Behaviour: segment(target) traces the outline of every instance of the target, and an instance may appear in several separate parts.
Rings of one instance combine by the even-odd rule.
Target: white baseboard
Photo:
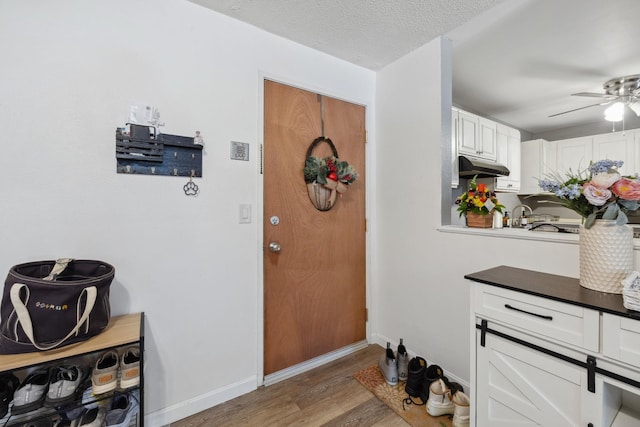
[[[234,398],[250,392],[256,390],[257,386],[257,377],[253,376],[246,379],[212,391],[177,404],[161,409],[157,411],[145,414],[145,424],[153,427],[166,426],[172,423],[205,410]]]
[[[470,385],[468,381],[464,380],[447,370],[440,364],[436,362],[426,359],[428,365],[435,363],[439,365],[443,368],[444,375],[451,381],[461,384],[464,388],[465,394],[469,395],[470,389]],[[377,344],[386,349],[387,342],[390,342],[393,349],[395,349],[399,343],[384,336],[377,334],[372,334],[372,341]],[[414,356],[418,354],[407,347],[407,351],[410,356]]]
[[[315,358],[275,373],[265,376],[263,384],[267,386],[271,385],[299,374],[320,366],[360,350],[368,346],[367,340],[365,340],[342,348]]]
[[[145,415],[145,424],[154,427],[165,426],[200,412],[257,389],[258,381],[256,375],[246,379],[179,403]],[[275,373],[264,378],[264,385],[267,386],[299,374],[337,359],[362,349],[368,345],[367,341],[363,341],[351,345]]]

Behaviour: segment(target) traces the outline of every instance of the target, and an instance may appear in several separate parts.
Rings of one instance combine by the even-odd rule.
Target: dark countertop
[[[550,299],[618,315],[640,320],[640,312],[626,309],[623,304],[623,295],[600,292],[585,288],[579,285],[579,279],[568,277],[511,267],[505,266],[500,266],[490,269],[465,275],[464,278],[477,282]]]

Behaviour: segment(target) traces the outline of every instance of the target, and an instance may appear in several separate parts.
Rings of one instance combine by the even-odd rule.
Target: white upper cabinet
[[[542,191],[538,184],[538,180],[545,178],[549,171],[550,153],[549,142],[542,139],[525,141],[520,144],[522,161],[521,164],[521,181],[519,194],[528,195],[541,193]]]
[[[459,119],[459,110],[453,107],[452,112],[452,137],[451,150],[452,160],[451,168],[452,166],[451,187],[456,189],[459,185],[459,172],[458,149],[457,145],[459,126],[458,127]]]
[[[593,154],[593,137],[581,137],[577,138],[551,142],[550,161],[550,167],[552,171],[557,173],[564,177],[569,171],[573,174],[584,170],[588,168],[590,161],[594,159]]]
[[[457,140],[458,154],[465,155],[492,161],[496,161],[496,123],[492,121],[461,110],[458,110],[458,133]]]
[[[497,124],[490,120],[483,118],[479,118],[479,139],[478,143],[479,151],[478,156],[484,159],[496,161],[497,157],[497,151],[496,138]]]
[[[497,123],[496,130],[496,144],[497,162],[506,166],[510,172],[509,176],[505,177],[498,177],[496,181],[496,190],[508,192],[519,192],[521,183],[521,157],[520,134],[518,130]]]
[[[598,135],[593,137],[593,160],[595,161],[607,159],[612,160],[623,160],[624,164],[619,170],[622,175],[631,175],[635,174],[636,170],[634,139],[634,132],[617,132],[615,133]]]
[[[468,154],[474,156],[478,156],[478,150],[479,118],[478,116],[460,110],[458,113],[458,126],[457,145],[459,154]]]
[[[521,184],[519,194],[535,194],[541,192],[537,180],[545,177],[550,173],[559,174],[559,178],[564,178],[568,172],[576,173],[581,172],[585,173],[591,161],[606,160],[623,160],[624,164],[619,171],[624,175],[635,175],[640,165],[640,130],[625,131],[548,142],[543,140],[524,141],[521,145],[522,171]]]

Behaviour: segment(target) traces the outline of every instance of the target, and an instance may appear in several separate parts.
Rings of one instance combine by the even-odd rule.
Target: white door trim
[[[264,144],[264,81],[268,80],[360,105],[365,106],[365,120],[367,133],[374,119],[373,110],[367,102],[345,98],[323,89],[259,70],[258,75],[258,134],[258,153],[260,157],[257,163],[258,170],[257,177],[257,207],[255,217],[257,224],[258,253],[257,268],[257,302],[257,380],[257,386],[266,385],[267,380],[264,375],[264,261],[263,257],[264,243],[263,239],[264,235],[263,219],[264,205],[264,180],[261,172]],[[366,266],[365,302],[369,312],[369,318],[366,324],[366,336],[367,340],[344,348],[348,349],[354,346],[361,346],[356,349],[345,353],[340,353],[340,357],[363,348],[366,342],[371,342],[372,297],[371,284],[369,278],[372,277],[371,270],[371,256],[372,238],[370,230],[365,238]],[[372,209],[374,193],[372,191],[374,180],[373,162],[369,160],[375,158],[369,153],[373,144],[367,143],[365,147],[366,176],[365,207],[365,214],[368,224],[368,230],[374,229]],[[343,348],[319,357],[312,360],[323,359],[343,350]],[[282,371],[285,372],[311,362],[311,360]],[[268,376],[271,384],[271,378],[281,373],[277,372]],[[328,359],[314,367],[335,359]]]

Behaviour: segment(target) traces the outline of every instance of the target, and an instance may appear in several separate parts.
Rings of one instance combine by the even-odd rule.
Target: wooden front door
[[[365,268],[365,107],[265,80],[264,93],[264,314],[264,374],[270,374],[366,339]],[[340,159],[354,166],[359,176],[330,211],[319,211],[312,204],[309,198],[303,172],[308,147],[321,133],[324,121],[324,135],[334,142]],[[314,156],[323,157],[331,154],[329,145],[322,143],[314,151]],[[271,243],[277,243],[281,249],[277,252],[268,249]]]

